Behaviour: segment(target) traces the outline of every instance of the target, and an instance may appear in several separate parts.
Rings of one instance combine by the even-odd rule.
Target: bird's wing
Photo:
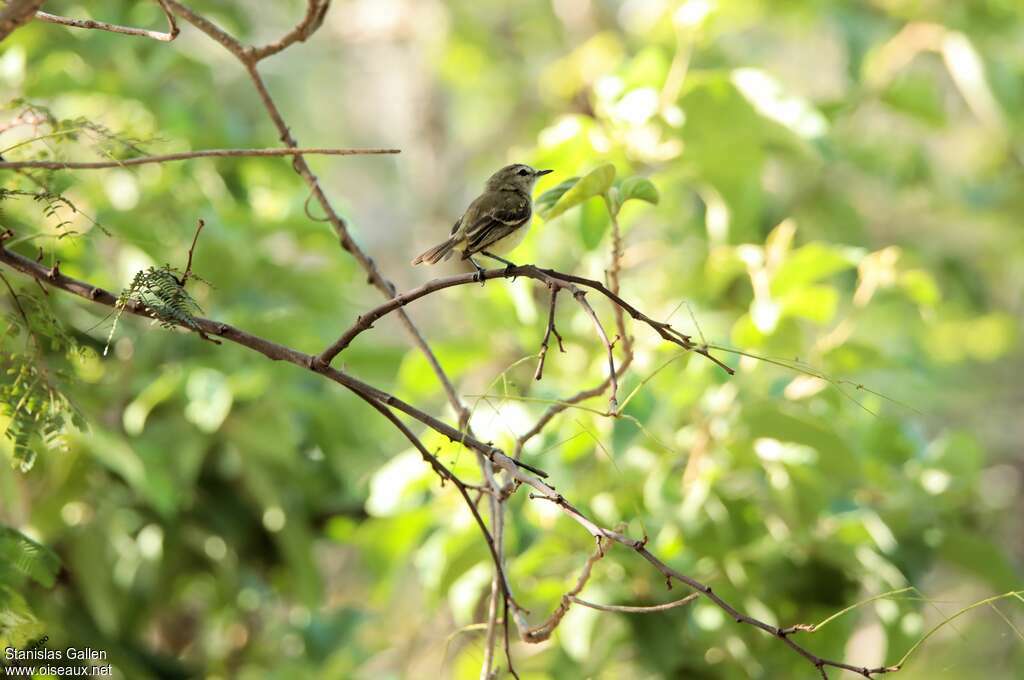
[[[485,195],[473,203],[462,218],[463,233],[468,242],[465,252],[472,254],[480,251],[505,237],[528,222],[532,213],[529,197],[510,192],[503,200],[494,201],[492,196]]]
[[[461,216],[454,224],[450,232],[450,236],[455,236],[455,235],[461,227],[463,220]]]

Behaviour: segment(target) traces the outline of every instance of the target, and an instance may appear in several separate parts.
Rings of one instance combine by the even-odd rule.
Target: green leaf
[[[974,531],[954,529],[947,534],[941,548],[941,554],[945,559],[987,582],[993,589],[1006,590],[1020,587],[1020,580],[1013,566],[1008,559],[1003,548]]]
[[[582,203],[588,199],[606,194],[614,181],[615,175],[615,168],[611,163],[600,166],[581,178],[570,188],[547,210],[541,212],[541,216],[548,220],[555,218],[573,207]]]
[[[610,218],[603,201],[596,199],[591,199],[584,202],[580,211],[580,218],[579,222],[582,241],[587,250],[592,250],[598,247],[610,224]]]
[[[568,179],[562,182],[538,196],[534,203],[534,207],[538,214],[544,215],[560,200],[565,193],[579,182],[580,177],[576,176]]]
[[[842,248],[822,243],[809,243],[791,253],[774,274],[771,283],[771,290],[774,295],[781,296],[808,285],[839,272],[856,266],[860,258],[860,254],[849,248]]]
[[[804,318],[820,324],[825,324],[832,320],[838,307],[839,295],[834,287],[821,285],[812,285],[789,292],[782,300],[783,315]]]
[[[645,201],[653,205],[658,205],[660,198],[658,191],[654,184],[645,177],[632,176],[624,179],[613,194],[614,198],[613,203],[614,212],[617,213],[621,207],[626,201],[633,200]]]
[[[53,586],[61,565],[58,556],[47,547],[34,541],[15,529],[8,527],[0,527],[0,574],[11,570],[48,588]]]
[[[35,617],[22,596],[12,589],[0,584],[0,649],[14,648],[23,649],[32,641],[41,637],[45,630],[42,623]]]

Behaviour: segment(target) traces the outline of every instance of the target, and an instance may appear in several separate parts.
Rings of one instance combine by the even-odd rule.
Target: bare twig
[[[610,264],[608,272],[608,287],[615,294],[620,294],[620,279],[622,255],[623,251],[621,232],[618,220],[618,216],[606,198],[606,205],[611,222],[612,232],[612,240]],[[626,331],[623,310],[617,306],[614,310],[617,330],[620,337],[624,356],[632,360],[632,339]]]
[[[22,169],[26,168],[58,170],[83,170],[116,168],[210,157],[268,157],[310,155],[337,155],[341,156],[360,155],[385,155],[402,153],[399,149],[381,148],[352,149],[346,148],[271,148],[269,149],[217,149],[201,150],[160,155],[147,156],[118,160],[87,162],[57,161],[0,161],[0,169]]]
[[[611,392],[609,399],[609,414],[616,415],[618,411],[618,403],[617,399],[618,385],[613,349],[614,343],[610,341],[605,330],[596,313],[586,299],[584,291],[578,290],[573,293],[574,297],[591,319],[598,335],[606,349],[609,367],[608,380],[610,382]],[[685,344],[689,345],[688,339]]]
[[[4,40],[10,33],[31,20],[39,8],[43,4],[43,0],[9,0],[4,8],[0,12],[0,41]]]
[[[193,239],[188,251],[186,267],[180,281],[180,284],[183,288],[187,283],[192,273],[193,256],[197,243],[200,234],[205,225],[204,220],[199,219],[197,223],[197,227],[195,231]]]
[[[307,40],[322,25],[331,0],[307,0],[307,10],[302,20],[290,31],[279,40],[261,47],[251,48],[248,54],[253,61],[259,61],[267,57],[282,51],[294,43]]]
[[[699,597],[699,593],[692,593],[682,598],[668,603],[659,605],[643,606],[607,605],[593,603],[571,595],[570,599],[573,603],[593,609],[603,611],[625,613],[651,613],[665,611],[683,606],[693,601]]]
[[[542,642],[548,639],[568,611],[577,594],[581,592],[590,578],[594,564],[605,556],[609,546],[603,543],[604,539],[598,537],[596,550],[587,560],[574,586],[562,597],[559,605],[552,614],[544,623],[521,632],[521,637],[525,642],[534,643]]]
[[[227,49],[236,57],[244,62],[248,59],[246,49],[240,42],[215,23],[196,13],[187,6],[176,0],[164,0],[174,13],[183,18]]]
[[[541,348],[539,354],[537,367],[535,371],[534,379],[538,381],[542,379],[545,361],[551,335],[555,335],[561,352],[565,352],[562,336],[559,333],[555,325],[555,316],[557,300],[557,296],[560,289],[554,286],[550,286],[550,291],[549,312],[546,330],[541,344]]]
[[[118,25],[89,19],[78,19],[56,15],[41,11],[36,13],[35,18],[42,21],[66,26],[74,28],[91,29],[99,30],[134,36],[145,37],[160,41],[167,42],[173,41],[177,37],[179,30],[173,15],[164,0],[156,0],[164,14],[168,24],[168,30],[164,32]]]

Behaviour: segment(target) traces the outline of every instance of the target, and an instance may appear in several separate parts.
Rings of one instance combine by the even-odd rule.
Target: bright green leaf
[[[598,247],[610,224],[610,219],[603,201],[595,199],[591,199],[584,202],[580,211],[580,231],[582,240],[587,250],[592,250]]]
[[[838,272],[854,267],[859,260],[859,253],[851,250],[821,243],[809,243],[791,253],[777,270],[772,278],[771,290],[774,295],[783,295],[801,287],[811,284]]]
[[[550,220],[590,198],[605,194],[611,186],[615,177],[615,167],[610,164],[604,164],[584,176],[563,194],[550,209],[542,213],[543,219]]]
[[[565,193],[579,182],[580,177],[572,177],[562,182],[538,196],[534,203],[534,207],[537,213],[543,215],[547,213],[562,197]]]
[[[656,206],[659,202],[660,197],[655,185],[645,177],[632,176],[624,179],[611,190],[612,202],[611,200],[612,211],[617,214],[625,202],[631,200],[641,200]]]
[[[47,547],[34,541],[15,529],[8,527],[0,527],[0,578],[10,569],[20,575],[48,588],[53,586],[61,565],[58,556]]]

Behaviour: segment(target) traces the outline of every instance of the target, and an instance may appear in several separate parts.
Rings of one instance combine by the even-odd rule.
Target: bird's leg
[[[507,275],[508,271],[516,267],[516,264],[506,259],[494,254],[487,251],[482,251],[482,254],[485,256],[503,263],[506,265],[506,277]],[[516,277],[513,277],[513,281],[514,281]]]
[[[484,270],[473,258],[467,256],[468,261],[472,264],[476,271],[473,278],[474,281],[479,281],[483,287],[485,284],[485,279],[483,278]]]

